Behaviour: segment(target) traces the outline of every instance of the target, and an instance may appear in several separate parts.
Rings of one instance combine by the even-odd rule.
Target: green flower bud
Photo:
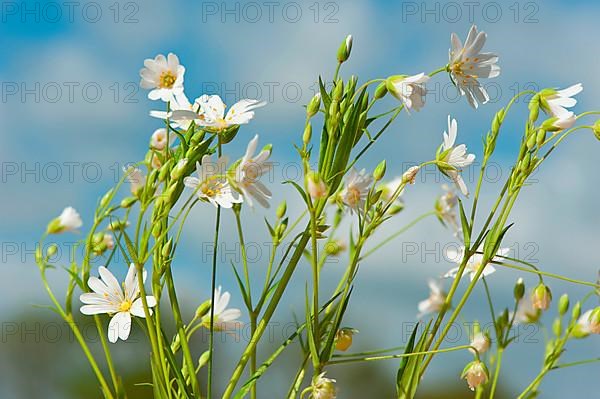
[[[544,283],[540,283],[534,290],[532,296],[532,304],[535,309],[546,310],[549,308],[552,299],[552,295],[550,290]]]
[[[318,113],[320,107],[321,101],[321,94],[317,92],[311,99],[308,104],[306,109],[307,117],[311,118]]]
[[[210,358],[210,352],[211,351],[207,350],[200,356],[198,363],[198,368],[201,368],[205,366],[208,362]]]
[[[529,119],[530,121],[534,122],[538,119],[540,106],[540,94],[535,94],[532,98],[529,103],[529,108],[530,112]]]
[[[385,82],[380,83],[376,89],[374,93],[374,99],[378,100],[379,99],[383,98],[388,92],[387,85],[387,81],[383,81]]]
[[[581,304],[578,300],[578,302],[576,302],[572,310],[571,316],[573,319],[577,319],[580,317],[581,313]]]
[[[539,148],[544,142],[546,138],[546,132],[544,129],[540,129],[537,133],[536,139],[536,143]]]
[[[593,127],[593,131],[595,136],[599,141],[600,139],[600,120],[598,120],[594,123]]]
[[[568,310],[569,306],[569,298],[567,294],[563,294],[559,299],[558,308],[559,313],[561,316],[565,314]]]
[[[524,282],[522,278],[519,278],[516,283],[514,289],[514,296],[515,300],[519,301],[520,300],[524,297],[525,287],[525,286]]]
[[[350,56],[352,47],[353,41],[352,35],[348,35],[342,43],[338,49],[337,54],[337,59],[339,63],[342,63],[346,61],[349,57]]]
[[[556,318],[553,323],[552,328],[552,330],[555,336],[560,336],[562,332],[562,322],[560,318]]]
[[[400,212],[405,208],[404,203],[396,203],[390,207],[387,214],[394,215]]]
[[[276,216],[278,219],[282,219],[285,215],[287,210],[287,204],[285,200],[281,202],[276,210]]]
[[[165,181],[167,176],[170,172],[170,171],[173,161],[172,159],[169,159],[160,169],[158,176],[158,180],[162,182],[163,181]]]
[[[342,80],[338,78],[338,80],[335,84],[333,91],[332,96],[335,101],[332,104],[340,101],[343,95],[344,91],[344,85]]]
[[[114,191],[114,189],[110,189],[102,198],[100,202],[100,207],[106,207],[109,203],[111,198]]]
[[[304,144],[308,144],[310,142],[312,135],[312,127],[310,122],[307,122],[304,130],[303,137],[303,142]]]
[[[376,168],[373,174],[373,176],[375,181],[379,181],[384,177],[386,170],[386,161],[384,160],[382,160]]]
[[[121,207],[126,209],[130,207],[137,201],[137,197],[135,197],[131,196],[133,197],[128,197],[123,199],[120,204]]]
[[[211,302],[212,301],[208,300],[204,302],[197,308],[197,309],[195,313],[195,318],[197,319],[201,319],[205,316],[206,316],[209,311],[211,307]]]
[[[170,239],[164,244],[162,248],[161,253],[164,258],[168,258],[171,254],[173,243],[172,238],[168,238]]]
[[[46,257],[49,258],[53,256],[57,253],[58,249],[57,245],[55,244],[51,244],[48,248],[46,252]]]
[[[188,161],[188,159],[186,158],[182,158],[184,159],[179,160],[173,169],[171,170],[170,175],[171,179],[176,180],[183,176],[185,172]]]
[[[528,150],[532,150],[534,147],[536,143],[537,136],[535,134],[531,134],[531,135],[527,140],[526,145]]]

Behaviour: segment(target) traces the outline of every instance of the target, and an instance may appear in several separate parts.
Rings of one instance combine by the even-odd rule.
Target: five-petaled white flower
[[[138,271],[133,262],[130,266],[122,288],[115,276],[104,266],[99,267],[99,274],[101,279],[91,275],[88,281],[88,285],[93,292],[85,293],[81,294],[80,299],[84,304],[80,310],[83,314],[92,315],[107,313],[112,317],[109,324],[108,333],[108,338],[111,343],[115,343],[118,339],[126,340],[130,333],[132,320],[131,315],[144,318],[145,314],[142,300],[139,296],[140,294],[137,276]],[[152,307],[156,306],[156,299],[152,296],[146,296],[147,306]],[[147,272],[143,271],[143,279],[145,282]],[[153,311],[149,308],[151,315]]]
[[[500,72],[500,67],[496,64],[498,60],[498,56],[493,53],[482,53],[481,51],[485,43],[487,36],[484,31],[478,33],[477,28],[474,24],[470,30],[464,45],[455,33],[451,33],[451,47],[449,51],[449,71],[451,78],[458,88],[462,96],[466,96],[469,103],[474,108],[478,108],[478,101],[484,104],[489,101],[489,96],[484,87],[482,87],[478,79],[483,78],[493,78],[498,76]]]
[[[81,218],[79,214],[74,208],[69,206],[64,209],[59,216],[51,221],[48,226],[47,229],[48,234],[54,234],[66,232],[71,231],[75,231],[82,226],[82,222]]]
[[[214,301],[215,305],[213,310],[214,314],[213,323],[213,329],[217,331],[233,331],[241,325],[241,323],[238,319],[241,315],[241,311],[236,308],[227,309],[230,299],[230,293],[226,291],[222,294],[221,293],[222,289],[221,286],[215,289],[214,296]],[[202,323],[206,328],[210,328],[210,310],[203,318]]]
[[[150,111],[150,116],[164,120],[169,118],[170,125],[175,128],[186,130],[189,129],[192,122],[200,123],[202,116],[198,113],[200,109],[200,98],[196,99],[192,105],[184,92],[174,95],[174,96],[170,103],[170,112],[154,110]],[[196,113],[196,120],[188,119],[172,120],[173,112],[182,110],[191,111]]]
[[[423,73],[420,73],[412,76],[400,75],[396,75],[391,77],[386,80],[386,86],[389,92],[403,103],[408,111],[412,110],[419,111],[425,104],[425,99],[427,92],[425,84],[431,78]]]
[[[470,276],[470,279],[473,280],[482,265],[483,258],[483,254],[479,253],[475,253],[467,261],[465,269],[465,273],[463,273],[463,278],[467,272]],[[450,246],[445,249],[446,259],[454,262],[460,265],[462,263],[465,253],[465,247],[463,246],[458,247]],[[505,256],[509,254],[510,250],[509,248],[500,248],[492,260],[499,262],[503,260],[497,256]],[[486,277],[497,270],[491,265],[487,263],[480,277]],[[460,267],[455,267],[448,271],[444,276],[446,278],[455,278]]]
[[[461,169],[472,164],[475,159],[475,154],[467,154],[467,148],[465,144],[462,144],[455,146],[455,142],[457,137],[457,121],[448,116],[448,131],[443,133],[443,143],[436,159],[451,166],[451,169],[445,168],[440,168],[440,170],[450,178],[464,195],[468,196],[469,192],[463,179],[460,173]]]
[[[373,182],[373,177],[363,169],[359,172],[354,168],[352,168],[346,181],[346,184],[340,195],[342,202],[346,205],[353,211],[360,211],[364,206],[369,190],[370,186]]]
[[[139,85],[145,89],[151,89],[147,97],[152,100],[161,100],[167,102],[172,101],[175,95],[182,94],[185,69],[179,62],[178,56],[170,52],[167,57],[161,54],[157,55],[154,59],[148,59],[144,60],[144,67],[140,71],[141,80]]]
[[[540,97],[542,109],[552,117],[545,126],[549,130],[560,130],[567,129],[573,126],[576,120],[575,114],[567,109],[576,105],[577,100],[573,97],[582,91],[583,87],[580,82],[562,90],[546,89],[540,93]]]
[[[172,119],[177,121],[184,120],[194,120],[200,126],[220,131],[236,125],[247,124],[254,116],[254,109],[264,106],[267,103],[252,99],[245,99],[241,100],[232,106],[225,115],[225,110],[226,106],[218,95],[203,95],[197,101],[199,105],[198,111],[190,110],[177,110],[172,112]]]
[[[442,310],[446,300],[446,294],[443,290],[441,283],[435,280],[431,279],[428,282],[430,293],[429,297],[425,300],[419,302],[418,307],[419,312],[417,316],[419,319],[428,314],[438,312]]]
[[[243,197],[236,191],[232,189],[227,177],[227,158],[224,156],[219,157],[216,162],[212,162],[211,155],[204,155],[202,159],[202,164],[197,163],[197,170],[198,178],[189,176],[184,178],[184,182],[185,186],[195,189],[199,198],[211,202],[215,207],[220,206],[224,208],[231,208],[234,203],[239,203],[243,202]]]
[[[236,186],[244,196],[245,201],[252,207],[253,206],[252,197],[265,208],[269,207],[268,201],[273,193],[258,179],[264,174],[270,170],[272,163],[268,162],[271,152],[268,148],[263,149],[255,158],[254,156],[258,143],[259,136],[257,134],[248,144],[245,154],[237,166],[235,172],[235,182]]]

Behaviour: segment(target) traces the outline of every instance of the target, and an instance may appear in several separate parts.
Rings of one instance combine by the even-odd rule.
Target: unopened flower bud
[[[310,122],[307,122],[303,133],[303,142],[304,144],[308,144],[310,141],[312,137],[312,127]]]
[[[545,284],[541,283],[534,289],[532,296],[532,304],[534,308],[542,310],[546,310],[549,308],[552,298],[551,291]]]
[[[55,234],[70,231],[74,231],[82,226],[82,222],[81,218],[79,214],[75,209],[71,207],[66,207],[63,211],[60,216],[54,219],[48,224],[47,229],[47,234]]]
[[[46,257],[49,258],[53,256],[57,253],[58,249],[57,245],[55,244],[51,244],[48,248],[46,252]]]
[[[200,319],[204,317],[209,311],[211,306],[211,302],[212,301],[208,300],[204,302],[196,309],[195,316],[196,319]]]
[[[173,243],[172,238],[168,238],[170,239],[163,245],[161,252],[161,254],[164,258],[168,258],[171,254]]]
[[[137,201],[137,197],[131,196],[133,197],[128,197],[123,199],[120,204],[121,207],[126,209],[130,207]]]
[[[349,57],[350,56],[352,47],[353,41],[352,35],[348,35],[342,43],[338,49],[337,55],[337,59],[339,63],[342,63],[346,61]]]
[[[546,138],[546,132],[544,129],[540,129],[537,133],[536,139],[536,143],[539,148],[544,142]]]
[[[335,341],[335,349],[341,351],[345,351],[351,347],[353,339],[353,335],[359,331],[351,328],[341,328],[336,332]]]
[[[590,332],[596,334],[600,334],[600,307],[596,307],[591,313],[588,320]]]
[[[322,373],[313,379],[310,389],[311,394],[311,398],[318,399],[336,399],[337,391],[335,385],[336,380],[327,378],[325,377],[325,373]]]
[[[388,92],[387,85],[387,81],[383,81],[385,82],[380,83],[376,89],[374,93],[374,99],[377,100],[383,98]]]
[[[102,198],[100,202],[100,207],[106,207],[109,203],[112,197],[112,195],[114,191],[114,189],[110,189]]]
[[[402,176],[402,183],[406,184],[407,183],[414,184],[415,182],[416,175],[418,174],[420,167],[418,166],[411,166]]]
[[[576,302],[573,308],[571,315],[573,319],[577,319],[580,317],[581,313],[581,304],[578,300],[578,302]]]
[[[170,175],[171,179],[175,180],[181,178],[184,173],[188,162],[188,158],[184,158],[180,160],[179,160],[173,169],[171,170]]]
[[[394,215],[400,212],[405,208],[404,203],[400,202],[399,203],[395,203],[389,208],[388,212],[390,215]]]
[[[593,126],[593,131],[595,136],[599,141],[600,139],[600,119],[596,121]]]
[[[486,367],[484,363],[478,360],[475,360],[467,365],[463,371],[462,378],[466,379],[470,389],[473,391],[479,386],[486,383],[488,380],[488,372]]]
[[[346,249],[346,246],[343,241],[335,240],[330,242],[325,245],[324,249],[327,255],[333,256],[337,256],[338,255]]]
[[[276,216],[278,219],[282,219],[285,215],[287,210],[287,204],[285,200],[279,204],[279,205],[276,210]]]
[[[307,117],[311,118],[318,113],[320,107],[321,101],[321,94],[317,92],[311,99],[308,104],[306,109]]]
[[[514,298],[518,301],[522,299],[524,295],[525,289],[525,287],[524,282],[522,278],[519,278],[516,283],[514,289]]]
[[[558,308],[559,313],[561,316],[565,314],[568,310],[569,306],[569,298],[567,294],[563,294],[559,299]]]
[[[384,177],[386,170],[386,161],[384,160],[379,163],[374,172],[373,175],[375,181],[379,181]]]

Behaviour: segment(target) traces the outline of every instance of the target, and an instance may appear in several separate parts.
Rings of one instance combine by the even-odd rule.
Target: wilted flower
[[[482,264],[483,258],[483,254],[479,253],[476,253],[471,256],[467,262],[463,276],[463,277],[468,273],[472,282],[475,277]],[[463,246],[457,247],[452,246],[446,248],[445,255],[447,259],[455,262],[460,265],[463,260],[465,252],[465,247]],[[487,263],[480,277],[485,277],[495,272],[497,270],[491,265]],[[449,271],[443,276],[446,278],[455,278],[460,267],[456,267]],[[506,256],[510,252],[510,248],[500,248],[495,255],[502,256]],[[500,261],[503,259],[494,256],[493,261]]]
[[[488,380],[488,372],[486,367],[484,363],[478,360],[475,360],[467,365],[463,371],[461,378],[466,379],[470,389],[473,391],[479,386],[486,383]]]
[[[515,323],[520,324],[536,323],[539,319],[541,315],[541,310],[534,308],[532,303],[531,298],[527,296],[518,301],[516,313],[514,315]],[[511,313],[510,315],[511,319],[513,316]]]
[[[215,305],[213,311],[214,312],[213,319],[213,329],[217,331],[232,331],[241,325],[241,322],[237,320],[241,315],[241,311],[236,308],[227,309],[230,299],[230,293],[226,291],[221,295],[222,289],[220,285],[215,291],[214,296],[214,301]],[[207,328],[210,328],[210,311],[204,317],[202,321],[203,325]]]
[[[498,76],[500,72],[500,68],[497,64],[498,56],[492,53],[480,53],[488,36],[483,32],[478,32],[474,24],[470,30],[464,45],[455,33],[451,33],[451,48],[449,52],[449,64],[448,66],[451,78],[458,88],[462,96],[466,96],[469,103],[474,108],[478,108],[478,101],[485,105],[489,100],[489,96],[484,87],[482,87],[478,79],[483,78],[493,78]]]
[[[239,203],[243,202],[243,198],[231,187],[226,175],[227,170],[226,165],[228,159],[224,156],[219,157],[215,163],[213,163],[210,155],[204,155],[202,159],[202,164],[197,163],[197,170],[198,178],[190,176],[184,178],[184,182],[185,186],[195,189],[199,198],[211,202],[215,207],[220,206],[224,208],[231,208],[234,203]]]
[[[325,182],[321,179],[319,175],[313,172],[310,172],[307,177],[307,189],[310,196],[314,199],[319,199],[326,198],[328,193],[328,188]]]
[[[50,222],[47,228],[47,234],[56,234],[70,231],[74,231],[82,226],[82,222],[81,218],[79,214],[74,208],[69,206],[65,208],[59,216]]]
[[[411,76],[403,75],[397,75],[389,77],[386,81],[387,90],[404,104],[407,110],[412,110],[419,111],[425,104],[425,99],[427,92],[425,84],[431,78],[423,73]]]
[[[446,164],[450,165],[451,168],[447,168],[441,167],[440,170],[451,179],[453,180],[460,191],[466,196],[468,196],[468,190],[460,173],[461,169],[472,164],[475,159],[475,154],[467,154],[467,148],[465,144],[454,146],[457,136],[457,121],[448,116],[448,132],[445,131],[443,135],[443,143],[437,156],[437,160]]]
[[[533,290],[531,300],[532,298],[532,304],[535,309],[546,310],[549,308],[552,299],[552,295],[550,290],[545,284],[541,283]]]
[[[122,169],[126,175],[126,179],[130,184],[130,190],[133,195],[138,196],[141,189],[144,187],[146,180],[141,169],[133,166],[130,166]]]
[[[174,96],[183,93],[183,85],[185,69],[179,62],[178,56],[170,52],[167,57],[161,54],[157,55],[154,59],[148,59],[144,60],[144,67],[140,71],[141,81],[140,86],[145,89],[151,89],[148,95],[148,99],[155,100],[161,99],[166,102],[173,100]]]
[[[101,314],[106,313],[112,315],[109,325],[108,336],[110,342],[115,343],[118,339],[125,340],[128,338],[131,328],[131,315],[144,318],[145,314],[143,306],[142,298],[138,298],[140,293],[137,277],[138,272],[136,266],[132,263],[130,266],[122,288],[115,276],[108,269],[103,266],[99,268],[100,279],[92,275],[88,281],[88,285],[94,292],[81,294],[80,299],[85,305],[80,309],[83,314],[90,315]],[[147,306],[152,307],[156,306],[156,299],[152,296],[146,296]],[[143,271],[143,279],[145,282],[147,272]],[[151,315],[153,312],[149,309]]]
[[[416,316],[419,318],[431,313],[436,313],[442,310],[444,306],[446,299],[446,293],[443,291],[441,283],[435,280],[429,280],[428,283],[430,291],[429,297],[425,300],[419,302],[418,306],[419,314]]]
[[[337,391],[335,385],[336,379],[325,378],[325,371],[313,379],[310,390],[312,399],[335,399],[337,396]]]
[[[352,168],[346,181],[346,184],[340,195],[342,202],[354,211],[359,211],[363,208],[368,195],[370,186],[373,182],[373,177],[366,173],[365,169],[363,169],[359,172],[354,168]]]
[[[481,332],[476,332],[470,342],[470,346],[476,349],[479,354],[483,354],[489,349],[490,345],[490,341],[489,337],[485,334]],[[475,349],[474,351],[471,347],[469,350],[470,351],[475,354]]]
[[[411,167],[410,167],[403,173],[402,178],[402,182],[405,183],[410,184],[414,184],[415,182],[416,175],[417,175],[420,169],[420,166],[413,166]]]
[[[225,110],[226,106],[218,95],[203,95],[198,100],[199,108],[198,112],[191,110],[175,110],[172,114],[172,119],[177,121],[194,120],[200,126],[211,128],[218,131],[224,130],[231,126],[248,123],[254,116],[254,109],[264,106],[267,102],[250,99],[244,99],[233,105],[225,116]]]
[[[269,204],[268,200],[272,197],[272,192],[258,179],[272,168],[272,163],[267,161],[271,154],[270,149],[263,149],[255,158],[254,155],[257,147],[259,135],[256,135],[249,143],[244,156],[236,167],[235,174],[235,182],[237,187],[241,192],[249,205],[253,206],[252,198],[256,199],[263,207],[268,208]]]

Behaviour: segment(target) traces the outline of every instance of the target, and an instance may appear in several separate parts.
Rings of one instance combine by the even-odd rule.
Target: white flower
[[[198,125],[214,129],[219,131],[235,125],[246,124],[254,117],[254,109],[266,105],[266,102],[261,102],[251,99],[244,99],[233,105],[225,116],[225,110],[226,106],[218,95],[203,95],[198,100],[199,108],[198,112],[191,110],[181,110],[173,111],[172,115],[172,119],[177,121],[184,120],[195,120]]]
[[[155,111],[157,110],[150,111],[150,116],[164,120],[168,118],[170,119],[170,125],[175,128],[179,128],[184,130],[188,130],[192,122],[200,123],[201,114],[195,114],[198,119],[190,120],[172,120],[173,112],[182,110],[191,111],[197,113],[200,109],[200,98],[196,99],[192,105],[188,99],[184,92],[174,95],[174,96],[170,103],[170,112],[162,111]]]
[[[474,253],[469,259],[466,264],[465,270],[463,274],[463,278],[468,273],[472,282],[482,264],[483,254],[479,253]],[[461,245],[458,249],[453,246],[445,248],[445,255],[447,259],[460,265],[463,260],[465,252],[465,247]],[[480,277],[486,277],[497,270],[491,265],[487,263]],[[460,267],[455,267],[448,271],[444,276],[446,278],[455,278]],[[500,248],[495,255],[502,256],[506,256],[510,252],[510,248]],[[493,260],[498,262],[502,261],[502,258],[494,256]]]
[[[148,99],[155,100],[161,99],[166,102],[172,101],[175,95],[183,93],[183,85],[185,69],[179,62],[178,56],[170,52],[167,57],[161,54],[157,55],[154,59],[148,59],[144,60],[144,67],[140,71],[141,80],[139,85],[145,89],[151,89],[148,95]]]
[[[489,349],[490,345],[490,340],[488,336],[481,332],[475,333],[471,340],[470,345],[476,349],[479,354],[483,354]],[[476,353],[472,347],[468,350],[474,354]]]
[[[64,209],[60,215],[49,223],[47,227],[47,234],[56,234],[71,231],[75,231],[82,226],[82,222],[81,218],[79,214],[74,208],[69,206]]]
[[[449,70],[451,78],[458,88],[462,96],[466,96],[469,103],[474,108],[478,108],[478,101],[484,104],[489,101],[489,96],[486,90],[480,85],[479,78],[493,78],[498,76],[500,72],[500,67],[496,64],[498,60],[498,55],[491,53],[480,53],[485,43],[487,36],[484,32],[478,32],[474,24],[470,30],[464,45],[455,33],[451,33],[451,48],[449,52]]]
[[[466,196],[468,196],[468,190],[465,183],[460,174],[461,169],[472,164],[475,159],[475,154],[467,154],[467,148],[465,144],[462,144],[455,147],[455,143],[457,136],[457,121],[448,116],[448,132],[444,131],[443,138],[443,143],[437,160],[446,163],[455,169],[441,169],[443,173],[452,179],[461,192]]]
[[[425,99],[427,92],[425,84],[431,78],[423,73],[420,73],[412,76],[400,75],[392,76],[386,80],[386,85],[391,94],[402,102],[405,106],[407,110],[412,110],[419,111],[425,104]]]
[[[151,137],[150,144],[153,149],[160,151],[164,150],[167,144],[167,133],[166,128],[159,128],[154,131],[154,132]]]
[[[581,335],[600,334],[600,319],[599,321],[600,314],[600,310],[597,310],[598,308],[594,309],[591,309],[582,314],[579,318],[577,322],[577,326]]]
[[[137,270],[135,265],[131,263],[123,285],[123,289],[116,278],[108,269],[103,266],[99,267],[99,274],[101,279],[91,275],[88,281],[88,285],[93,292],[81,294],[80,299],[85,305],[81,307],[80,311],[84,314],[89,315],[93,315],[106,313],[111,315],[108,331],[108,338],[111,343],[115,343],[118,339],[125,340],[128,338],[131,328],[131,315],[139,317],[145,317],[142,298],[139,298],[139,285],[137,279]],[[146,296],[148,307],[152,307],[156,306],[156,299],[152,296]],[[143,271],[143,279],[145,282],[147,272]]]
[[[202,164],[197,163],[197,170],[198,178],[189,176],[184,178],[184,182],[185,186],[195,189],[198,197],[207,200],[212,203],[215,207],[220,206],[224,208],[231,208],[234,203],[239,203],[243,202],[243,198],[232,188],[226,176],[227,170],[226,166],[227,160],[226,156],[219,157],[216,162],[212,162],[210,155],[204,155],[202,159]]]
[[[458,218],[456,211],[456,207],[458,203],[458,199],[455,193],[444,184],[442,187],[445,191],[445,193],[439,197],[435,204],[435,207],[437,214],[444,225],[448,225],[452,229],[455,236],[459,236],[462,230],[461,226],[459,225]]]
[[[485,364],[478,360],[475,360],[467,365],[463,371],[462,378],[465,378],[470,388],[473,392],[479,386],[486,383],[488,379],[488,372]]]
[[[577,99],[571,98],[583,90],[583,87],[581,83],[577,83],[565,89],[559,90],[549,89],[541,91],[541,105],[544,110],[551,115],[560,119],[565,119],[574,113],[566,109],[572,107],[577,104]]]
[[[132,194],[137,196],[140,190],[144,187],[146,180],[141,169],[133,166],[125,167],[124,166],[123,170],[126,175],[126,179],[130,184],[130,189]]]
[[[249,143],[247,147],[246,152],[236,168],[235,173],[235,182],[238,189],[239,189],[250,206],[253,206],[252,197],[265,208],[269,207],[268,201],[273,193],[258,179],[263,175],[270,170],[273,164],[267,161],[271,153],[269,149],[263,149],[255,158],[254,155],[257,147],[259,135],[256,135]]]
[[[335,385],[336,379],[325,378],[325,371],[313,379],[310,389],[312,399],[335,399],[337,396],[337,391]]]
[[[359,172],[354,168],[352,168],[346,181],[346,185],[340,194],[343,203],[348,206],[351,210],[360,211],[364,206],[369,190],[370,185],[373,183],[373,178],[369,173],[368,175],[364,169]]]
[[[445,303],[446,299],[446,295],[442,288],[442,285],[438,281],[434,280],[429,280],[428,284],[430,291],[429,297],[425,300],[419,302],[418,307],[419,313],[417,316],[419,319],[426,315],[431,313],[435,313],[441,311]]]
[[[230,293],[226,291],[221,295],[221,285],[214,291],[214,301],[215,305],[213,310],[214,314],[213,325],[214,330],[221,331],[232,331],[239,327],[242,323],[238,319],[241,315],[241,311],[235,308],[227,309],[230,299]],[[207,328],[210,328],[210,310],[204,317],[202,321],[203,325]]]
[[[420,166],[412,166],[405,171],[402,176],[402,182],[405,183],[411,184],[415,184],[415,179],[420,169]]]
[[[542,126],[548,131],[558,131],[571,128],[575,124],[576,120],[576,116],[573,112],[567,111],[567,112],[556,117],[551,117],[548,121],[544,122]]]

